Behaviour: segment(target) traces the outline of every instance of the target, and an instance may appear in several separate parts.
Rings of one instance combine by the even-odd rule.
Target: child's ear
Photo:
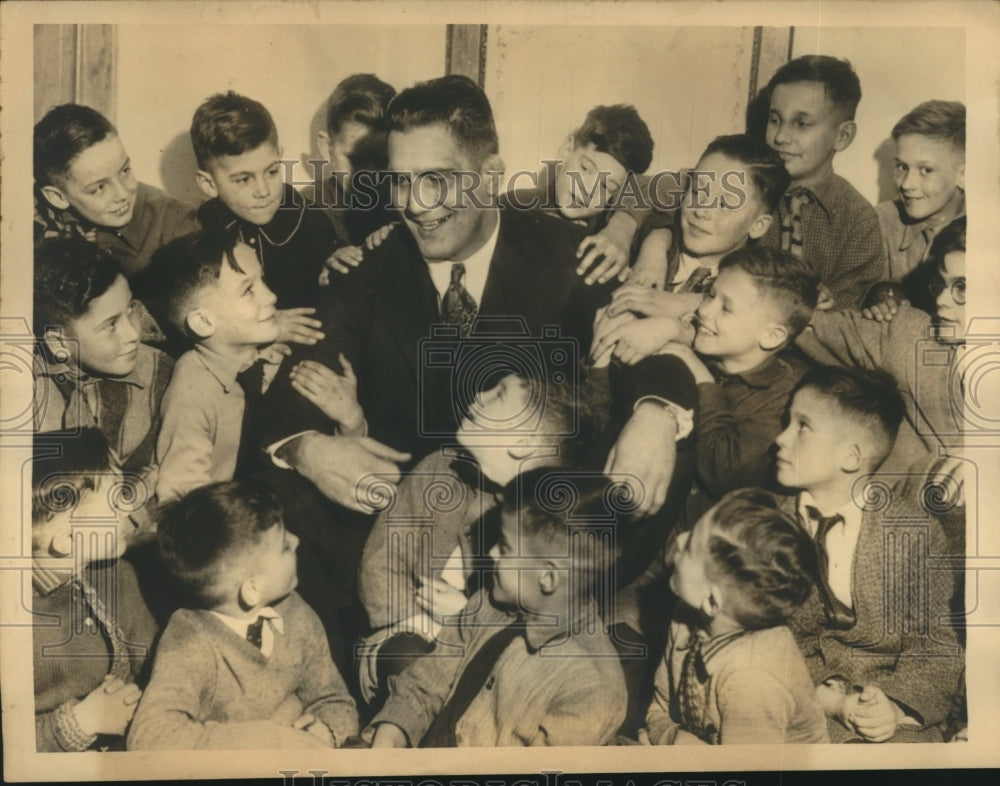
[[[781,348],[787,340],[788,336],[788,329],[785,325],[775,322],[767,326],[762,333],[759,342],[760,347],[766,351],[772,351]]]
[[[68,362],[72,355],[66,340],[61,332],[54,328],[48,328],[43,335],[43,340],[49,351],[58,362]]]
[[[721,600],[722,598],[721,589],[718,585],[712,584],[709,593],[703,600],[699,608],[709,619],[713,619],[718,614],[721,609]]]
[[[196,309],[188,314],[185,320],[188,330],[200,339],[206,339],[213,335],[216,329],[216,325],[213,313],[206,309]]]
[[[328,161],[331,159],[330,150],[330,137],[328,131],[324,130],[317,131],[316,140],[317,148],[321,155]]]
[[[773,215],[765,213],[754,220],[748,231],[748,235],[750,239],[757,240],[765,235],[773,221]]]
[[[576,148],[576,141],[573,134],[569,134],[560,147],[558,151],[558,157],[564,160]]]
[[[546,444],[529,434],[525,434],[514,445],[507,447],[507,452],[510,457],[515,460],[522,461],[533,458],[540,458],[554,457],[559,455],[559,450],[557,446]]]
[[[239,588],[239,599],[242,606],[247,609],[253,608],[259,605],[261,600],[260,594],[256,587],[252,578],[248,578],[242,582]]]
[[[541,570],[538,580],[540,591],[545,595],[552,595],[558,588],[560,584],[560,573],[555,563],[548,560],[545,564],[545,568]]]
[[[861,444],[856,441],[851,441],[844,444],[841,459],[841,470],[846,473],[853,474],[861,471],[863,465],[865,452]]]
[[[218,197],[218,191],[213,176],[206,171],[198,169],[195,174],[195,179],[201,191],[211,198]]]
[[[70,207],[70,204],[61,190],[53,185],[41,186],[41,191],[46,200],[54,207],[60,210],[64,210]]]
[[[856,135],[857,126],[854,120],[848,120],[842,122],[838,127],[834,147],[837,152],[841,152],[851,145]]]

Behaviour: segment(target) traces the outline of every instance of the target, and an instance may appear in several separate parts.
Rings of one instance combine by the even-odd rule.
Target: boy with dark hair
[[[960,101],[931,100],[920,104],[900,119],[891,131],[895,149],[895,182],[899,195],[897,199],[881,203],[876,207],[888,259],[888,279],[903,283],[916,267],[927,258],[935,235],[954,219],[965,214],[965,144],[966,110]],[[906,287],[910,297],[920,296],[912,302],[926,303],[925,292],[914,292]]]
[[[828,742],[826,723],[808,671],[786,621],[808,599],[817,576],[816,552],[806,533],[779,506],[779,498],[767,491],[750,488],[730,492],[697,522],[693,529],[678,536],[669,559],[673,569],[669,584],[682,602],[675,610],[665,654],[657,670],[653,701],[647,714],[645,740],[653,744],[775,744]]]
[[[384,696],[388,674],[398,673],[415,654],[430,649],[445,617],[461,612],[471,594],[483,584],[482,570],[473,564],[491,548],[497,533],[487,530],[483,519],[501,502],[499,491],[515,477],[533,466],[582,468],[595,435],[595,425],[572,386],[508,373],[494,388],[475,397],[456,434],[457,448],[444,448],[426,457],[402,480],[393,503],[380,514],[366,542],[359,575],[359,594],[375,634],[368,636],[361,665],[361,686],[368,701]]]
[[[848,61],[822,55],[807,55],[794,59],[779,68],[765,88],[770,104],[765,139],[782,157],[792,181],[779,206],[776,220],[761,241],[811,262],[837,308],[859,308],[869,287],[886,276],[886,264],[877,214],[856,188],[833,172],[833,156],[849,147],[856,134],[855,113],[862,94],[859,80]]]
[[[258,349],[277,340],[279,329],[276,318],[275,297],[263,281],[261,267],[254,250],[225,230],[203,231],[175,240],[158,251],[146,273],[144,284],[148,286],[150,307],[159,318],[195,345],[178,359],[162,403],[163,421],[155,451],[159,467],[156,495],[164,503],[208,482],[233,479],[234,473],[250,471],[255,453],[251,431],[254,407],[276,371],[275,362],[265,362]]]
[[[133,568],[121,558],[132,527],[111,501],[128,495],[115,493],[115,487],[124,488],[123,476],[111,457],[107,440],[96,428],[83,429],[36,435],[31,470],[32,611],[39,619],[32,629],[35,708],[35,739],[38,752],[79,751],[110,747],[122,749],[125,733],[142,691],[137,684],[158,629],[143,600]]]
[[[610,742],[625,715],[625,686],[617,656],[598,615],[594,590],[606,582],[612,555],[601,542],[600,532],[624,524],[625,515],[614,506],[613,484],[601,476],[537,468],[518,476],[504,489],[499,542],[489,550],[495,564],[491,589],[475,594],[455,622],[442,628],[433,657],[420,658],[392,682],[390,698],[363,734],[376,747],[595,745]],[[560,504],[569,491],[573,505]]]
[[[788,186],[789,178],[781,158],[763,142],[745,134],[718,136],[706,148],[694,169],[687,176],[683,201],[677,209],[651,213],[640,233],[641,244],[636,267],[647,287],[624,287],[616,293],[616,301],[627,301],[648,316],[660,313],[669,304],[671,314],[687,313],[698,305],[699,295],[708,289],[718,270],[718,262],[728,252],[761,238],[770,227],[782,195]],[[660,293],[642,291],[649,286],[676,294],[692,293],[686,297],[663,298]],[[613,305],[609,311],[612,316],[622,311],[622,305]],[[654,313],[654,303],[662,307]]]
[[[283,169],[277,129],[268,110],[256,101],[230,91],[210,97],[198,107],[193,117],[190,133],[198,165],[196,179],[201,190],[211,198],[199,208],[198,215],[206,228],[225,228],[254,250],[263,269],[265,280],[278,299],[282,339],[312,343],[322,337],[319,321],[309,318],[312,311],[304,309],[311,304],[323,264],[338,244],[332,225],[318,212],[307,210],[305,202],[295,189],[283,182]]]
[[[160,351],[140,342],[139,318],[128,282],[116,260],[98,245],[77,237],[45,239],[36,249],[34,264],[34,331],[38,341],[34,377],[34,426],[36,433],[95,426],[104,434],[125,471],[148,476],[154,463],[154,446],[160,423],[160,403],[170,379],[173,361]]]
[[[607,281],[617,275],[623,281],[630,261],[632,242],[638,227],[648,213],[648,179],[639,178],[650,166],[654,144],[647,126],[633,106],[619,104],[595,107],[588,112],[582,126],[568,136],[558,153],[558,160],[546,161],[534,188],[513,188],[508,197],[508,206],[513,209],[527,209],[539,207],[586,226],[591,235],[580,246],[577,257],[583,257],[578,268],[587,283]]]
[[[280,506],[270,493],[229,481],[200,488],[165,510],[158,531],[162,559],[186,605],[172,616],[159,643],[150,684],[136,713],[128,739],[128,749],[269,749],[338,746],[357,731],[357,711],[331,658],[320,620],[295,592],[297,538],[285,530]]]
[[[875,472],[889,454],[906,407],[892,377],[886,372],[823,367],[808,372],[791,399],[788,427],[777,437],[777,481],[800,494],[784,507],[797,515],[815,542],[819,556],[819,578],[815,592],[790,620],[817,688],[817,696],[828,717],[831,741],[941,741],[940,724],[945,720],[964,660],[950,621],[956,574],[949,569],[932,569],[927,558],[949,554],[941,524],[918,505],[915,496],[891,494]],[[866,479],[881,489],[873,496],[865,486]],[[925,544],[911,548],[911,537]]]
[[[126,276],[130,277],[147,265],[152,252],[169,240],[200,228],[192,207],[147,184],[136,181],[129,158],[113,124],[100,113],[89,107],[76,104],[63,104],[50,110],[34,127],[34,170],[35,192],[34,236],[36,246],[47,238],[79,237],[95,243],[118,259]]]

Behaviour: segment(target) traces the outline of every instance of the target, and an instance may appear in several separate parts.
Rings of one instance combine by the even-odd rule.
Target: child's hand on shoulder
[[[680,318],[695,310],[701,299],[700,295],[674,293],[659,289],[639,286],[631,281],[615,291],[608,309],[610,317],[626,311],[645,317],[666,316]]]
[[[654,317],[641,319],[631,318],[608,319],[606,326],[601,335],[596,336],[592,351],[592,357],[599,358],[610,349],[613,356],[625,365],[633,365],[654,354],[669,342],[678,339],[682,332],[677,319],[670,317]]]
[[[329,285],[329,274],[331,270],[341,274],[346,274],[362,262],[364,254],[363,249],[359,246],[342,246],[334,251],[324,262],[324,268],[320,275],[319,282],[321,286]]]
[[[651,231],[643,241],[635,262],[627,277],[627,282],[643,288],[662,289],[666,284],[666,275],[668,267],[667,254],[670,245],[673,241],[672,231],[667,228],[659,228]]]
[[[126,683],[121,679],[107,674],[103,683],[92,691],[72,709],[81,731],[89,736],[98,734],[123,735],[135,711],[142,694],[140,689],[133,683]]]
[[[333,735],[328,726],[310,713],[305,713],[293,722],[292,727],[295,729],[304,731],[312,735],[330,747],[336,747]]]
[[[289,376],[292,387],[338,424],[340,434],[346,436],[358,436],[364,431],[364,413],[357,400],[356,392],[357,380],[350,363],[342,353],[337,357],[345,374],[340,375],[318,362],[307,360],[301,362],[292,368]]]
[[[862,309],[862,315],[867,319],[879,322],[890,322],[898,311],[900,306],[908,301],[898,301],[892,298],[886,300]]]
[[[364,243],[365,249],[372,250],[379,247],[399,224],[399,221],[394,221],[384,225],[371,233],[365,238]]]
[[[624,280],[624,272],[627,268],[629,257],[627,244],[623,246],[613,238],[603,233],[599,233],[583,239],[575,254],[580,261],[576,269],[578,275],[585,276],[584,283],[589,286],[596,282],[602,284],[617,276],[620,280]]]
[[[277,343],[297,343],[307,345],[313,345],[326,336],[322,331],[323,323],[312,317],[315,312],[315,308],[306,308],[280,309],[276,311],[276,318],[279,328]]]
[[[421,586],[417,591],[415,598],[417,605],[437,622],[441,622],[444,617],[460,613],[465,607],[468,599],[463,592],[440,578],[424,579]]]

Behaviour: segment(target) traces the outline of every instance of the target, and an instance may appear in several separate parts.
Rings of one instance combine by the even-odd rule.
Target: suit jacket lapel
[[[500,226],[496,247],[492,258],[479,312],[488,315],[523,316],[531,327],[541,322],[543,313],[553,313],[550,304],[552,296],[551,286],[540,280],[541,269],[529,261],[535,258],[532,249],[526,248],[519,222],[524,218],[512,214],[511,210],[501,211]]]
[[[384,319],[415,379],[418,371],[418,341],[430,335],[430,324],[440,321],[436,292],[424,261],[417,251],[408,232],[404,227],[396,230],[398,249],[393,249],[386,257],[388,264],[384,267],[389,274],[382,288],[382,306]]]

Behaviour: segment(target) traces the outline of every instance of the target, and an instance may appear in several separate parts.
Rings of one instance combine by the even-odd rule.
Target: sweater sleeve
[[[786,742],[786,732],[795,708],[794,698],[784,684],[772,674],[756,669],[738,669],[727,675],[718,686],[718,704],[721,721],[720,744],[780,744]]]
[[[156,484],[156,497],[160,504],[180,497],[189,491],[211,482],[211,458],[214,449],[210,416],[204,407],[202,400],[176,378],[166,390],[162,403],[162,424],[156,447],[158,470]]]
[[[655,675],[652,700],[646,715],[646,726],[650,742],[655,745],[667,744],[679,725],[670,715],[670,699],[671,689],[669,671],[666,657],[660,659]]]
[[[159,643],[151,681],[140,701],[128,733],[127,746],[129,750],[160,749],[186,750],[205,749],[261,749],[326,747],[312,734],[270,721],[223,723],[204,720],[215,689],[217,664],[214,654],[205,647],[205,637],[180,611],[172,617]]]

